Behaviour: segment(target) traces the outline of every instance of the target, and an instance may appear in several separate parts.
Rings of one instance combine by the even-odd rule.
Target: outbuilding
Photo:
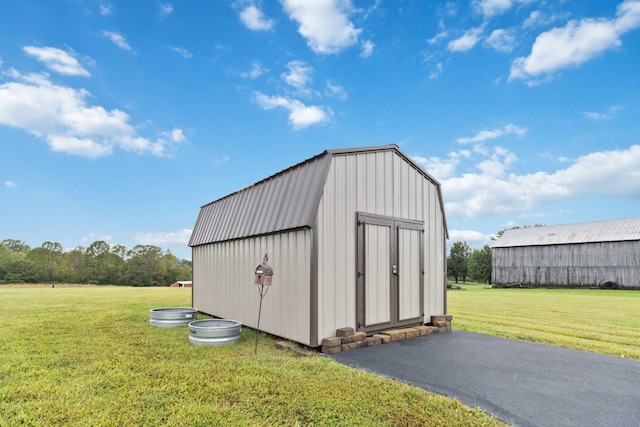
[[[522,228],[508,230],[492,245],[492,283],[497,286],[517,284],[534,287],[588,287],[640,289],[640,218],[590,222],[573,224]]]
[[[217,317],[235,319],[252,328],[257,327],[259,294],[254,283],[254,272],[267,252],[273,271],[272,284],[264,298],[259,330],[313,347],[319,346],[323,339],[335,335],[337,328],[350,327],[370,334],[382,330],[428,323],[432,315],[446,314],[446,242],[448,235],[440,184],[395,145],[373,147],[328,150],[243,189],[201,207],[189,244],[192,248],[193,284],[193,306],[200,311]]]
[[[188,288],[191,288],[192,286],[192,281],[177,281],[170,285],[170,287]]]

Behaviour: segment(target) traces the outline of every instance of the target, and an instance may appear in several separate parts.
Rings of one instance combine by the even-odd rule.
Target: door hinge
[[[357,222],[357,226],[360,226],[364,224],[365,223],[359,220]]]
[[[359,272],[357,272],[357,277],[359,278],[363,276],[363,273]]]

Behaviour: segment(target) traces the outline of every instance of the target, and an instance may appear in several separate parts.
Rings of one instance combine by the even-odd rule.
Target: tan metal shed
[[[429,321],[431,315],[446,314],[446,242],[448,235],[440,184],[395,145],[374,147],[329,150],[243,189],[201,207],[190,241],[193,255],[193,306],[202,312],[218,317],[237,320],[250,327],[256,327],[259,296],[253,282],[253,272],[267,251],[274,270],[273,283],[263,303],[260,330],[314,347],[344,326],[369,333],[390,328],[422,324]]]

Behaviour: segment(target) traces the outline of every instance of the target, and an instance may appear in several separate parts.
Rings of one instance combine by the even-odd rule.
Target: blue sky
[[[0,238],[20,239],[35,247],[46,241],[58,241],[68,250],[100,240],[123,245],[155,244],[184,259],[192,256],[187,242],[201,206],[328,149],[389,144],[393,142],[441,182],[451,241],[463,240],[479,248],[497,231],[514,225],[555,224],[637,217],[640,207],[640,1],[524,0],[428,1],[420,0],[258,0],[200,1],[0,0]]]

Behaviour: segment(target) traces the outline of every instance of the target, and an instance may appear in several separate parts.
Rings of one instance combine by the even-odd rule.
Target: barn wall
[[[425,221],[425,282],[424,303],[426,318],[433,314],[444,314],[444,287],[445,237],[444,214],[441,207],[436,186],[394,151],[380,151],[349,155],[335,155],[331,164],[317,216],[318,244],[318,339],[334,335],[337,328],[348,326],[356,328],[356,211],[405,219]]]
[[[255,328],[257,324],[259,301],[258,287],[254,285],[254,273],[256,268],[262,261],[265,252],[269,253],[269,263],[274,269],[273,283],[263,300],[260,329],[269,333],[291,339],[310,346],[310,264],[311,230],[304,230],[259,237],[236,240],[193,247],[193,306],[200,311],[214,316],[236,320],[247,326]]]
[[[492,283],[499,285],[514,283],[520,283],[532,286],[562,286],[581,287],[598,286],[607,281],[613,281],[623,288],[640,288],[640,241],[621,241],[578,244],[493,248],[492,260]]]

